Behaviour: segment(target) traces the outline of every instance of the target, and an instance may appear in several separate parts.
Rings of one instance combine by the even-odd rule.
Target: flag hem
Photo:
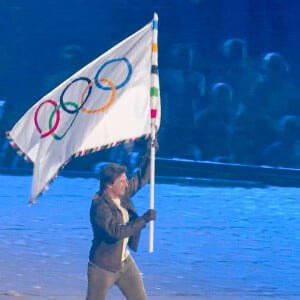
[[[51,184],[57,177],[60,171],[64,169],[67,164],[73,159],[80,157],[89,155],[100,151],[105,149],[109,149],[124,144],[124,143],[135,142],[142,139],[147,139],[152,135],[150,134],[143,134],[142,136],[127,139],[121,140],[108,144],[97,147],[79,151],[72,154],[60,167],[56,173],[52,177],[45,185],[41,190],[36,197],[31,197],[29,201],[29,205],[35,203],[37,199],[43,195],[49,188]],[[9,131],[6,132],[6,137],[10,142],[9,141],[10,146],[14,149],[19,156],[24,158],[24,160],[30,162],[34,164],[26,154],[18,145],[10,135]]]

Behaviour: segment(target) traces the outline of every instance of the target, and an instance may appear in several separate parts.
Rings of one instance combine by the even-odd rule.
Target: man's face
[[[127,177],[125,173],[124,173],[115,179],[115,180],[113,184],[108,185],[109,191],[110,189],[111,196],[115,198],[120,197],[124,195],[127,187],[128,187],[128,181]]]

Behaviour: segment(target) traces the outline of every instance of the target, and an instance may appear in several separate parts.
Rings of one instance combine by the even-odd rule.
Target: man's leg
[[[120,273],[119,279],[116,282],[116,284],[120,289],[125,296],[127,300],[145,300],[147,299],[141,275],[134,261],[131,256],[129,256],[124,263],[124,264]]]
[[[115,282],[117,274],[103,269],[93,265],[89,263],[88,266],[88,280],[87,295],[86,300],[105,300],[106,295],[108,291],[112,286]]]

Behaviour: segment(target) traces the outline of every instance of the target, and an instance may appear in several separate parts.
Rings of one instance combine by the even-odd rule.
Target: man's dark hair
[[[116,163],[109,163],[102,167],[102,168],[99,175],[100,183],[100,191],[102,192],[108,184],[113,184],[116,178],[117,178],[124,173],[128,172],[127,171],[127,168]]]

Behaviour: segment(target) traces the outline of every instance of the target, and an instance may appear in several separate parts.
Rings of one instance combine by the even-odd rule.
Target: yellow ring
[[[109,79],[105,78],[101,78],[103,79],[99,79],[99,82],[105,83],[110,86],[111,90],[111,96],[109,100],[102,106],[99,108],[90,110],[82,106],[81,110],[85,113],[91,114],[94,113],[98,113],[103,112],[109,108],[113,103],[115,99],[115,96],[116,90],[114,85]],[[81,103],[85,102],[84,101],[84,97],[86,92],[94,83],[94,81],[91,81],[86,88],[85,88],[81,97]]]

